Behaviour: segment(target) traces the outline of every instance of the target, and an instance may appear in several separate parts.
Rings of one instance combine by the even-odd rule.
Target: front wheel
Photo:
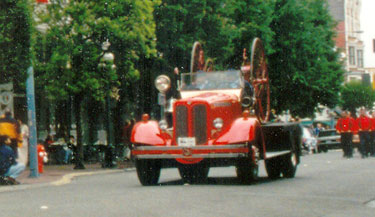
[[[206,181],[209,171],[209,166],[205,164],[199,163],[200,164],[184,165],[180,165],[178,168],[180,175],[184,183],[194,184],[195,183],[200,183]]]
[[[251,160],[247,158],[248,159],[241,160],[237,163],[236,168],[236,173],[239,180],[243,183],[250,183],[256,181],[258,177],[258,173],[259,169],[258,162],[251,162]]]
[[[136,160],[135,163],[137,173],[140,183],[145,186],[155,185],[157,184],[159,180],[161,167],[159,162],[156,160]]]
[[[282,166],[281,171],[284,177],[289,178],[294,178],[297,169],[298,161],[298,157],[297,153],[293,152],[283,157],[282,164],[283,162]]]

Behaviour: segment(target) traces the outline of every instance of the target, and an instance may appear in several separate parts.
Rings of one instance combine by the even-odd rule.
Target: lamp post
[[[106,123],[106,128],[107,136],[106,134],[107,146],[105,156],[104,165],[103,163],[102,167],[113,167],[114,165],[113,160],[112,141],[113,143],[112,135],[112,131],[110,121],[111,123],[111,118],[110,97],[110,85],[109,81],[107,81],[105,89],[105,101]],[[102,72],[105,79],[107,77],[105,73],[108,73],[108,69],[113,70],[116,68],[115,64],[113,63],[114,59],[114,54],[110,52],[108,52],[108,48],[110,47],[110,43],[108,40],[102,44],[103,55],[99,64],[99,68],[102,69]]]

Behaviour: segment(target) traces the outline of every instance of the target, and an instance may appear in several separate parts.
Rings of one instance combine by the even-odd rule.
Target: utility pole
[[[27,71],[26,92],[27,101],[28,113],[28,123],[30,135],[29,140],[29,145],[30,167],[30,177],[35,178],[39,177],[38,168],[37,144],[37,134],[36,123],[35,102],[35,94],[34,81],[33,68],[34,67],[30,66]]]

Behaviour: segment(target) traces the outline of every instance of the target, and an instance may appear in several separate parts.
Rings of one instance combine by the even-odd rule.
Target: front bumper
[[[244,144],[233,144],[229,145],[202,145],[189,147],[173,146],[136,146],[132,151],[132,156],[136,159],[184,159],[215,158],[232,158],[245,157],[248,155],[249,151],[248,145]]]

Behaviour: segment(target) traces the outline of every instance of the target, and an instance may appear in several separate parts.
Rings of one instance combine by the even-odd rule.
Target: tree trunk
[[[77,148],[76,154],[75,165],[74,169],[85,169],[85,168],[83,164],[83,152],[82,135],[81,116],[80,114],[81,108],[82,95],[80,94],[76,94],[74,97],[74,102],[75,119],[76,123],[77,145],[76,150]]]

